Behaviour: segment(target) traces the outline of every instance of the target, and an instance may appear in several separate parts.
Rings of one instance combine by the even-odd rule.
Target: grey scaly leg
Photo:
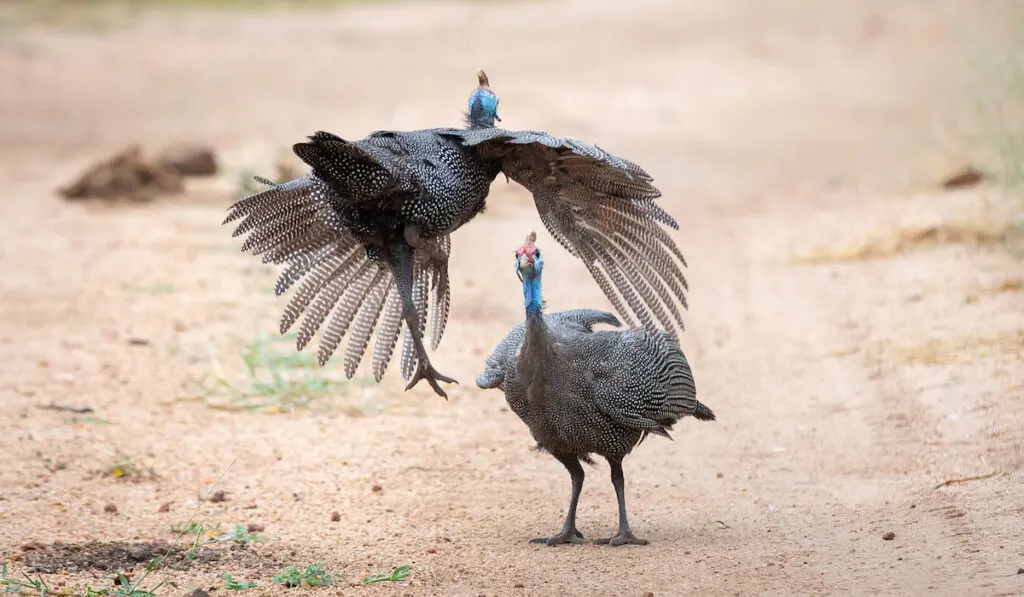
[[[421,380],[426,379],[431,388],[439,395],[447,400],[447,395],[437,382],[458,383],[457,381],[436,371],[430,362],[421,336],[419,316],[413,300],[413,266],[411,250],[399,250],[396,259],[395,277],[403,302],[403,316],[409,328],[418,359],[418,368],[405,389],[409,390]]]
[[[567,468],[571,476],[572,490],[569,508],[563,525],[559,533],[551,537],[542,537],[529,540],[529,543],[544,543],[549,546],[553,546],[561,544],[584,544],[584,537],[576,527],[575,519],[577,507],[585,475],[579,460],[573,456],[555,456]]]
[[[642,545],[648,545],[648,541],[634,536],[629,525],[626,510],[624,492],[624,476],[620,460],[608,458],[611,469],[611,478],[617,497],[619,513],[619,527],[618,534],[612,537],[596,539],[594,544],[608,544],[612,546],[618,546],[627,544]]]

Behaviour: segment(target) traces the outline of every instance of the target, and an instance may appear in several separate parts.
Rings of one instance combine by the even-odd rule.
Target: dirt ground
[[[969,90],[973,42],[997,37],[1011,2],[754,0],[570,1],[355,5],[327,12],[180,12],[146,15],[99,30],[26,25],[0,31],[0,322],[0,560],[78,594],[105,586],[119,569],[138,580],[150,558],[172,544],[178,549],[141,586],[172,580],[159,595],[188,595],[198,586],[225,595],[223,573],[261,585],[240,595],[294,594],[270,580],[283,567],[318,562],[343,581],[317,594],[458,595],[1024,595],[1024,268],[997,230],[1018,208],[996,183],[945,192],[938,183],[953,170],[988,155],[972,130]],[[290,144],[321,128],[352,139],[378,129],[457,125],[478,68],[487,69],[507,128],[542,129],[592,142],[645,165],[682,227],[675,237],[689,260],[690,305],[684,342],[702,400],[716,411],[718,423],[682,422],[672,442],[652,438],[626,460],[627,502],[635,530],[650,546],[529,546],[526,539],[557,530],[569,499],[569,476],[557,461],[533,450],[528,432],[497,393],[473,385],[489,349],[523,316],[520,292],[508,266],[512,251],[538,220],[526,191],[497,180],[486,213],[455,235],[451,322],[434,364],[461,381],[446,402],[422,386],[403,394],[396,363],[380,386],[357,379],[316,395],[311,408],[231,409],[209,380],[247,384],[242,358],[253,346],[292,357],[292,345],[274,341],[283,300],[272,297],[273,270],[244,254],[221,221],[245,169],[268,176]],[[142,203],[67,202],[54,193],[92,163],[134,142],[151,149],[182,140],[210,143],[218,153],[223,175],[187,181],[187,193]],[[542,232],[538,244],[548,251],[547,299],[550,309],[609,306],[583,268]],[[578,522],[588,539],[608,535],[617,524],[614,494],[604,462],[588,470]],[[262,525],[267,543],[208,542],[184,559],[195,538],[169,529],[191,519],[209,526]],[[405,564],[414,566],[407,581],[362,586],[363,576]],[[316,379],[341,380],[337,358]],[[51,405],[93,409],[79,413],[42,408]]]

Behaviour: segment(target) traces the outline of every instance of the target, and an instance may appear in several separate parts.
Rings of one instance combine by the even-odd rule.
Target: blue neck
[[[541,275],[537,273],[530,276],[528,275],[523,277],[523,283],[524,301],[527,315],[536,314],[541,314],[543,307],[542,302],[541,279]]]

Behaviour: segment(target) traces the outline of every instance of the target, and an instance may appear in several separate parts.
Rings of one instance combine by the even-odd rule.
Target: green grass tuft
[[[293,566],[283,569],[280,574],[273,577],[273,582],[283,585],[290,588],[305,587],[332,586],[335,582],[333,576],[329,574],[318,564],[311,564],[306,566],[304,570],[300,571],[297,567]]]
[[[398,582],[406,579],[412,574],[412,565],[407,564],[398,567],[389,573],[381,573],[370,575],[363,580],[363,584],[370,584],[378,582]]]

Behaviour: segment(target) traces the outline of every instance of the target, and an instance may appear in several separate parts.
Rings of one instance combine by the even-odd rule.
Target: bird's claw
[[[649,545],[649,540],[638,538],[630,531],[625,531],[611,537],[595,539],[594,544],[606,544],[612,546],[619,546],[628,544],[637,545]]]
[[[543,537],[531,539],[528,542],[532,544],[538,543],[542,543],[550,547],[562,544],[572,544],[579,545],[585,542],[584,537],[580,531],[573,529],[571,532],[563,531],[551,537]]]
[[[460,383],[455,379],[439,373],[430,364],[421,362],[415,373],[405,389],[407,391],[413,387],[421,380],[425,379],[434,391],[440,396],[447,400],[447,395],[437,382],[454,383],[458,385]]]

